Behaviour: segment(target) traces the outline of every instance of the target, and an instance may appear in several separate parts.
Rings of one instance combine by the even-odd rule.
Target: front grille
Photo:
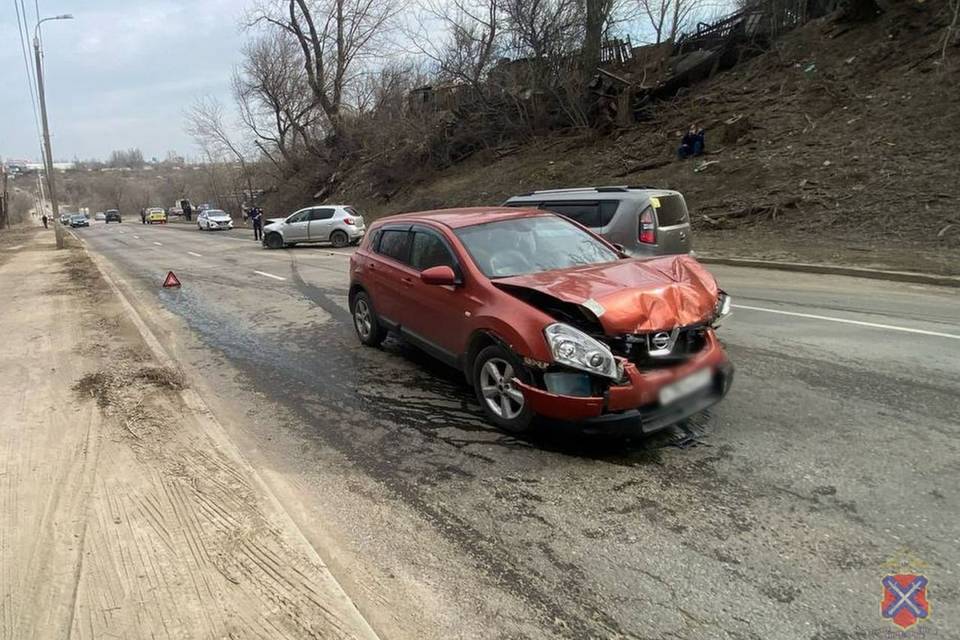
[[[705,348],[707,327],[703,326],[681,328],[669,354],[657,356],[650,355],[651,351],[657,349],[651,343],[655,333],[645,334],[632,334],[604,340],[610,347],[614,354],[626,358],[641,370],[660,368],[681,364],[697,354]]]

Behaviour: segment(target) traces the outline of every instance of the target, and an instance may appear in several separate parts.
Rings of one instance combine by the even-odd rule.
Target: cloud
[[[238,25],[245,3],[235,0],[99,0],[95,6],[63,0],[47,0],[41,4],[43,15],[72,12],[76,20],[45,24],[43,29],[48,105],[54,142],[54,155],[58,158],[106,157],[112,149],[140,146],[146,156],[163,156],[167,150],[175,149],[183,153],[193,153],[192,142],[184,132],[182,112],[198,95],[213,94],[228,103],[230,79],[243,37]],[[0,151],[9,156],[37,157],[38,144],[14,15],[5,10],[0,26],[0,37],[5,44],[0,50],[0,80],[8,90],[0,93],[0,115],[11,130]],[[28,7],[31,25],[35,20],[32,9]]]

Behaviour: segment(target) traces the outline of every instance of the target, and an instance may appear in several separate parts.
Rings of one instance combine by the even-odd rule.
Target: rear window
[[[569,218],[587,227],[596,228],[608,225],[616,212],[619,203],[615,201],[565,201],[561,202],[545,202],[540,204],[540,208],[554,212]]]
[[[652,198],[660,227],[667,227],[686,223],[688,213],[683,198],[678,195],[668,195]],[[660,207],[656,206],[656,200],[659,200]]]
[[[407,262],[409,256],[410,234],[407,230],[394,230],[386,229],[382,231],[378,247],[377,252],[383,255],[405,263]]]

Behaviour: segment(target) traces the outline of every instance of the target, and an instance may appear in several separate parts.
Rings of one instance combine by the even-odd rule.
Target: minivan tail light
[[[652,208],[648,206],[640,215],[640,223],[639,242],[646,244],[656,244],[656,232],[653,212]]]

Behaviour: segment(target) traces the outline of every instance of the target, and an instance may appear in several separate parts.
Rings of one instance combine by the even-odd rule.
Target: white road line
[[[201,254],[190,251],[187,251],[188,254],[197,257],[203,257]]]
[[[782,315],[835,322],[840,323],[916,334],[960,340],[960,335],[911,328],[891,325],[867,322],[834,317],[757,307],[737,304],[739,305],[731,305],[736,309],[743,309],[777,314]]]
[[[133,237],[136,239],[141,239],[139,235],[134,235]]]
[[[162,246],[162,243],[155,241],[154,240],[153,244],[158,246]]]
[[[125,234],[125,231],[121,230],[119,230],[117,231],[121,234]]]
[[[270,278],[282,281],[286,281],[286,278],[268,273],[260,271],[254,270],[253,273]]]
[[[3,250],[7,251],[13,251],[21,249],[24,245],[20,244],[22,245],[19,245],[8,247]]]

